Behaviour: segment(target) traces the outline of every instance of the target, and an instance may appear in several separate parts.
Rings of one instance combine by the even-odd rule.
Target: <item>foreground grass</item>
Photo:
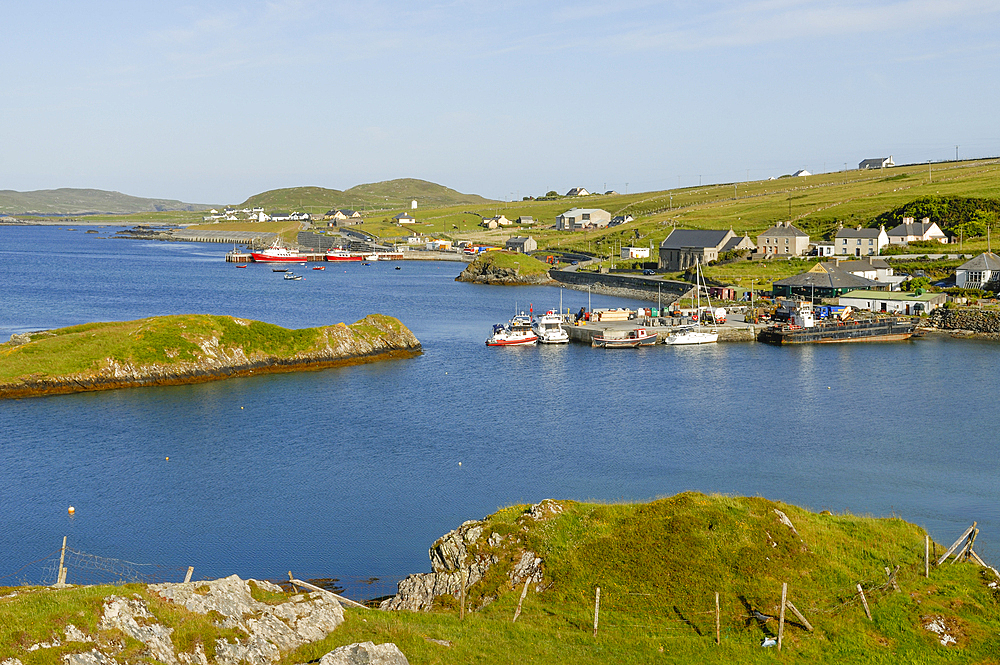
[[[560,502],[562,512],[538,521],[526,516],[528,506],[509,506],[483,520],[483,537],[470,547],[471,557],[496,557],[499,561],[468,593],[469,612],[461,619],[455,598],[440,598],[430,613],[345,610],[345,623],[326,638],[282,655],[282,665],[312,662],[339,646],[366,641],[395,643],[414,665],[428,663],[742,663],[805,662],[836,663],[997,663],[1000,652],[1000,594],[989,585],[994,574],[966,562],[932,569],[929,580],[923,573],[924,530],[900,519],[811,512],[765,499],[686,493],[649,503],[612,505]],[[13,598],[0,589],[0,658],[17,657],[26,665],[56,665],[64,652],[90,650],[85,643],[27,652],[28,646],[61,634],[69,622],[93,635],[97,625],[103,596],[141,594],[159,621],[175,629],[172,638],[178,649],[189,652],[199,642],[208,649],[224,632],[208,617],[197,617],[150,595],[143,586],[66,589],[19,589]],[[506,571],[524,550],[534,552],[544,560],[543,589],[530,588],[516,624],[512,620],[522,587],[512,585]],[[760,623],[751,612],[778,617],[782,583],[788,584],[788,597],[813,625],[813,633],[788,612],[781,649],[760,647],[762,638],[778,633],[776,617]],[[957,643],[946,647],[924,626],[933,618],[942,618]],[[126,640],[126,656],[118,662],[142,662],[140,647]],[[720,595],[720,644],[715,642],[715,593]],[[598,633],[593,635],[595,590],[601,588]],[[855,585],[863,586],[873,615],[868,621]],[[898,592],[893,589],[884,570],[897,568]],[[795,528],[785,525],[776,511],[784,513]],[[103,641],[123,638],[103,633]]]

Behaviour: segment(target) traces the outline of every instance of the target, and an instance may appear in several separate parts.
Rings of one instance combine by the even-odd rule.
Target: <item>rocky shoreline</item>
[[[166,365],[151,364],[139,365],[106,357],[100,368],[89,372],[55,377],[24,376],[0,384],[0,399],[32,397],[125,388],[192,384],[262,374],[314,370],[418,356],[422,351],[420,343],[410,330],[395,319],[379,315],[370,315],[353,325],[367,330],[365,334],[343,324],[323,328],[321,342],[317,349],[288,356],[259,352],[248,354],[241,349],[227,349],[220,346],[218,337],[200,340],[201,356],[196,362],[182,362]],[[0,351],[6,346],[12,353],[43,335],[35,334],[13,335],[7,344],[0,345]]]
[[[1000,311],[986,310],[975,308],[937,308],[928,315],[926,326],[932,330],[947,333],[954,337],[990,340],[1000,340]]]
[[[488,260],[479,259],[469,264],[454,280],[459,281],[479,284],[516,286],[531,285],[553,285],[557,283],[546,273],[526,275],[522,275],[519,269],[500,266]]]

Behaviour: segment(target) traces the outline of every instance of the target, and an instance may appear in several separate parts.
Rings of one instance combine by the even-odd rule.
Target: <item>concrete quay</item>
[[[576,326],[570,317],[562,327],[568,332],[571,341],[590,345],[595,336],[604,335],[608,332],[626,332],[637,327],[645,327],[649,332],[657,334],[658,342],[663,342],[667,336],[683,325],[689,325],[686,319],[671,317],[640,317],[627,321],[599,322],[581,322]],[[756,326],[739,321],[727,321],[726,324],[711,326],[719,332],[718,342],[752,342],[756,340]]]

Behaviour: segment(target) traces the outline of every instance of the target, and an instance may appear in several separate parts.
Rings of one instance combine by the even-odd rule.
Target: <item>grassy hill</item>
[[[470,561],[496,561],[467,594],[467,615],[461,620],[458,599],[443,595],[427,613],[346,610],[345,623],[324,639],[282,655],[282,665],[313,662],[337,646],[366,641],[396,643],[411,663],[519,663],[554,664],[645,663],[995,663],[1000,650],[1000,597],[993,572],[966,562],[932,567],[929,578],[924,577],[924,529],[899,519],[813,512],[758,497],[731,497],[688,492],[649,503],[608,505],[567,501],[543,502],[541,511],[524,505],[504,508],[474,525],[480,535],[465,538]],[[41,592],[34,587],[0,591],[0,659],[19,658],[24,665],[56,665],[64,652],[91,650],[92,644],[70,643],[57,648],[28,651],[29,645],[58,636],[69,621],[93,635],[97,628],[102,596],[138,593],[149,602],[155,620],[174,628],[173,641],[188,652],[199,642],[211,645],[227,629],[157,600],[142,586],[108,586]],[[529,587],[517,622],[511,622],[524,586],[512,584],[508,572],[526,551],[542,559],[543,582]],[[765,637],[777,635],[783,582],[789,599],[813,627],[813,631],[788,610],[780,650],[760,646]],[[937,622],[955,642],[946,647],[929,627]],[[861,584],[873,618],[868,619],[856,587]],[[594,610],[597,587],[601,592],[596,636]],[[716,644],[716,592],[718,596],[719,639]],[[108,632],[100,636],[106,644],[118,636]]]
[[[343,191],[318,187],[298,187],[272,190],[251,197],[237,207],[261,206],[270,211],[277,210],[289,212],[293,210],[321,214],[333,208],[346,208],[356,210],[386,210],[409,209],[411,200],[417,200],[419,206],[433,207],[487,203],[488,199],[475,195],[464,194],[438,184],[416,179],[398,179],[388,181],[359,185]]]
[[[174,211],[198,211],[210,209],[209,205],[192,204],[174,200],[141,198],[126,195],[118,192],[90,189],[61,188],[60,189],[19,192],[11,190],[0,190],[0,213],[14,215],[78,215],[103,213],[122,214]]]

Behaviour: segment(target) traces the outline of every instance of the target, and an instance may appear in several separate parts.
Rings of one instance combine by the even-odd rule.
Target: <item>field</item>
[[[505,507],[482,521],[482,534],[468,543],[470,561],[493,557],[498,562],[468,589],[464,618],[458,597],[439,596],[430,612],[347,610],[345,623],[324,639],[282,655],[283,665],[313,662],[337,646],[370,640],[397,643],[411,663],[707,663],[819,662],[826,663],[995,663],[1000,649],[1000,599],[993,571],[965,562],[935,566],[924,576],[925,531],[900,519],[811,512],[765,499],[686,493],[644,504],[545,503],[539,512],[524,506]],[[29,587],[0,590],[0,660],[16,656],[25,665],[57,665],[63,653],[93,648],[80,643],[29,651],[29,645],[60,635],[67,622],[98,636],[98,644],[122,643],[132,658],[142,650],[115,631],[96,632],[102,596],[139,593],[150,605],[156,620],[174,629],[174,645],[189,652],[197,642],[211,648],[218,637],[239,634],[157,600],[142,585],[52,591]],[[543,581],[536,584],[511,583],[509,572],[525,550],[542,558]],[[947,646],[926,626],[938,621],[953,641]],[[782,586],[801,618],[789,608],[780,627]],[[781,633],[782,647],[762,648],[762,641]],[[860,584],[872,615],[869,620],[858,589]],[[512,621],[525,588],[520,616]]]

